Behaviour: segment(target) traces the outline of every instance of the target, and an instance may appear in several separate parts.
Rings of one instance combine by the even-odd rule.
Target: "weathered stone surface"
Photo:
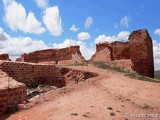
[[[108,62],[114,60],[128,59],[130,58],[129,49],[129,43],[127,42],[123,42],[115,41],[117,42],[107,43],[109,42],[100,43],[96,45],[96,53],[92,56],[91,60],[94,61],[106,61]]]
[[[54,65],[47,65],[27,63],[9,62],[3,62],[0,66],[2,70],[8,74],[8,76],[12,77],[14,79],[19,82],[24,83],[25,83],[26,86],[31,86],[41,84],[46,84],[53,85],[59,87],[65,86],[65,82],[59,68]]]
[[[92,56],[91,60],[94,61],[103,61],[103,62],[107,61],[111,61],[112,60],[111,55],[111,49],[108,47],[105,48],[97,52]]]
[[[153,49],[152,40],[150,36],[149,35],[147,30],[136,30],[138,31],[133,31],[129,37],[130,51],[130,58],[133,64],[132,67],[132,69],[136,71],[136,72],[145,76],[152,77],[154,77],[154,68],[153,53]]]
[[[106,42],[104,43],[100,43],[96,45],[96,53],[91,57],[91,61],[101,61],[108,62],[118,60],[128,60],[130,59],[132,63],[130,65],[132,70],[142,75],[150,77],[154,77],[154,68],[153,53],[153,49],[152,40],[147,31],[148,30],[139,30],[132,32],[130,36],[129,37],[129,42],[120,42],[118,41],[110,43]]]
[[[26,100],[27,93],[26,90],[26,86],[28,87],[37,85],[42,84],[46,84],[53,85],[59,87],[65,86],[66,83],[65,82],[64,78],[61,73],[60,69],[56,67],[53,65],[41,65],[37,64],[12,62],[5,61],[0,61],[0,116],[7,110],[12,109],[17,107],[19,103],[21,103],[25,100]]]
[[[109,44],[110,48],[111,46],[112,53],[112,57],[111,55],[112,60],[116,60],[127,59],[131,58],[130,57],[129,51],[130,52],[129,42],[124,42],[116,41]]]
[[[27,98],[27,94],[26,87],[32,88],[33,87],[39,86],[39,88],[45,85],[60,87],[66,86],[66,82],[67,84],[74,83],[78,83],[92,77],[96,76],[96,74],[87,72],[85,71],[81,71],[73,70],[68,68],[58,67],[54,65],[43,64],[39,64],[23,62],[0,61],[0,116],[7,111],[10,110],[17,108],[19,103],[23,103]],[[20,106],[18,107],[22,107],[24,106]]]
[[[10,60],[9,57],[10,56],[6,53],[2,54],[0,54],[0,60]]]
[[[8,111],[12,108],[16,108],[17,104],[23,102],[25,99],[26,101],[26,88],[25,84],[21,83],[20,83],[16,81],[12,78],[8,76],[7,75],[7,74],[0,69],[0,117],[7,109]]]
[[[24,54],[19,58],[15,61],[26,62],[38,63],[43,62],[48,62],[63,64],[68,64],[81,63],[85,62],[85,60],[83,56],[81,54],[79,48],[79,46],[71,46],[71,47],[59,49],[51,49],[36,51],[28,54]],[[68,62],[63,62],[66,61]]]

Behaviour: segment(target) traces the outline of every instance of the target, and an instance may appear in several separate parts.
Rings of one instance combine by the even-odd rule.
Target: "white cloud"
[[[14,1],[15,0],[3,0],[4,7],[6,8],[10,3]]]
[[[42,40],[33,40],[32,38],[28,37],[12,37],[7,34],[8,33],[3,32],[3,30],[4,29],[0,28],[0,38],[4,38],[2,37],[7,38],[2,41],[0,39],[0,54],[5,53],[9,53],[11,59],[14,59],[20,56],[21,54],[26,53],[32,52],[32,51],[44,49],[48,48]]]
[[[84,25],[86,29],[89,29],[92,24],[93,24],[93,20],[92,17],[87,17]]]
[[[77,41],[71,39],[67,39],[62,42],[64,43],[58,43],[60,44],[55,43],[53,44],[53,48],[65,48],[71,46],[77,45]]]
[[[9,35],[8,34],[4,32],[2,28],[0,28],[0,41],[7,41],[5,40],[9,39]]]
[[[59,11],[58,6],[55,6],[51,7],[46,8],[46,10],[44,12],[43,21],[47,29],[51,34],[51,35],[56,36],[60,36],[62,33],[63,32],[62,27],[62,23],[61,18],[59,14]]]
[[[106,41],[107,42],[112,42],[117,40],[115,36],[107,36],[103,34],[104,35],[100,35],[95,39],[94,43],[99,44],[97,43],[104,42]]]
[[[156,29],[154,32],[155,35],[159,35],[160,37],[160,29]]]
[[[79,33],[77,37],[78,37],[79,40],[86,40],[92,37],[90,35],[88,32],[82,32],[80,33]]]
[[[128,40],[128,37],[130,33],[127,31],[124,31],[120,32],[118,35],[114,36],[116,35],[112,36],[106,36],[105,34],[101,35],[100,35],[95,39],[94,43],[96,43],[96,44],[100,42],[106,42],[104,41],[109,42],[111,42],[123,40],[124,41]]]
[[[70,30],[74,32],[76,32],[80,29],[73,24],[71,28],[70,26]]]
[[[125,27],[128,28],[129,27],[129,23],[131,20],[131,18],[127,16],[125,16],[121,19],[120,24],[120,25]]]
[[[128,31],[124,31],[120,32],[117,36],[118,39],[123,40],[127,40],[129,35],[130,35],[130,32]]]
[[[85,57],[86,61],[87,59],[88,61],[95,52],[95,46],[91,46],[91,44],[89,48],[87,48],[86,43],[82,41],[76,41],[71,39],[67,39],[63,41],[63,42],[58,44],[56,43],[53,44],[53,48],[65,48],[71,46],[79,45],[80,47],[81,54]]]
[[[26,12],[26,11],[22,4],[15,2],[17,1],[11,0],[5,0],[3,1],[5,8],[5,13],[4,20],[6,24],[7,22],[7,24],[11,30],[15,31],[18,30],[22,31],[26,33],[31,33],[40,34],[45,32],[45,30],[42,26],[40,22],[36,19],[33,12],[29,12],[28,16]]]
[[[48,5],[48,0],[35,0],[36,5],[40,8],[43,9],[45,9]]]
[[[160,70],[160,43],[158,41],[154,40],[153,41],[153,46],[154,58],[154,62],[155,70]]]

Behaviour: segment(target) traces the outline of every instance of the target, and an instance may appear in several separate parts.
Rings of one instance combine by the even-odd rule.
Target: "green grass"
[[[69,65],[71,66],[84,66],[84,64],[82,63],[75,63],[73,64]]]
[[[131,78],[140,80],[144,81],[153,82],[160,83],[160,81],[155,79],[144,76],[139,74],[133,73],[126,73],[125,76],[127,76]]]
[[[96,66],[96,67],[104,69],[107,69],[119,72],[124,72],[122,73],[127,72],[125,70],[120,67],[115,66],[111,66],[105,63],[106,62],[99,61],[97,62],[92,63]]]
[[[111,66],[110,65],[105,63],[106,62],[99,61],[97,62],[93,62],[92,64],[99,68],[104,69],[106,69],[119,72],[126,74],[124,75],[127,76],[131,78],[140,80],[144,81],[153,82],[160,83],[160,80],[147,77],[136,73],[132,73],[125,71],[123,68],[119,67],[115,66],[117,65]]]
[[[108,65],[104,62],[98,62],[100,61],[92,63],[96,66],[96,67],[104,69],[109,69],[110,68],[109,65]]]

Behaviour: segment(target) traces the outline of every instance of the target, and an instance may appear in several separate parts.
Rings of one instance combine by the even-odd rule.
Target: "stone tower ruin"
[[[110,61],[118,62],[121,60],[127,60],[130,62],[130,66],[133,71],[142,75],[150,77],[154,77],[154,66],[153,53],[153,49],[152,40],[147,30],[143,29],[135,31],[134,31],[130,34],[129,39],[129,41],[125,42],[116,41],[111,43],[106,42],[100,43],[96,45],[96,53],[91,57],[91,61],[95,61],[112,62]],[[122,61],[124,62],[126,61]]]
[[[134,31],[132,32],[129,37],[130,53],[130,58],[132,62],[132,69],[138,73],[142,75],[150,77],[154,77],[154,66],[153,53],[153,49],[152,40],[150,36],[149,35],[147,30],[143,29],[144,30],[140,30]]]

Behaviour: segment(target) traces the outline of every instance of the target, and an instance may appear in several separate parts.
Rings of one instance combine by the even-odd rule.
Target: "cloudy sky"
[[[0,3],[0,53],[9,53],[10,58],[14,59],[22,54],[41,49],[54,48],[60,48],[67,47],[73,45],[80,45],[80,49],[83,55],[88,60],[95,51],[95,47],[96,43],[100,42],[105,41],[111,42],[117,40],[125,41],[128,39],[128,35],[134,30],[141,29],[147,29],[149,33],[153,40],[154,47],[154,54],[155,70],[160,69],[160,6],[159,8],[160,2],[159,0],[1,0]]]

